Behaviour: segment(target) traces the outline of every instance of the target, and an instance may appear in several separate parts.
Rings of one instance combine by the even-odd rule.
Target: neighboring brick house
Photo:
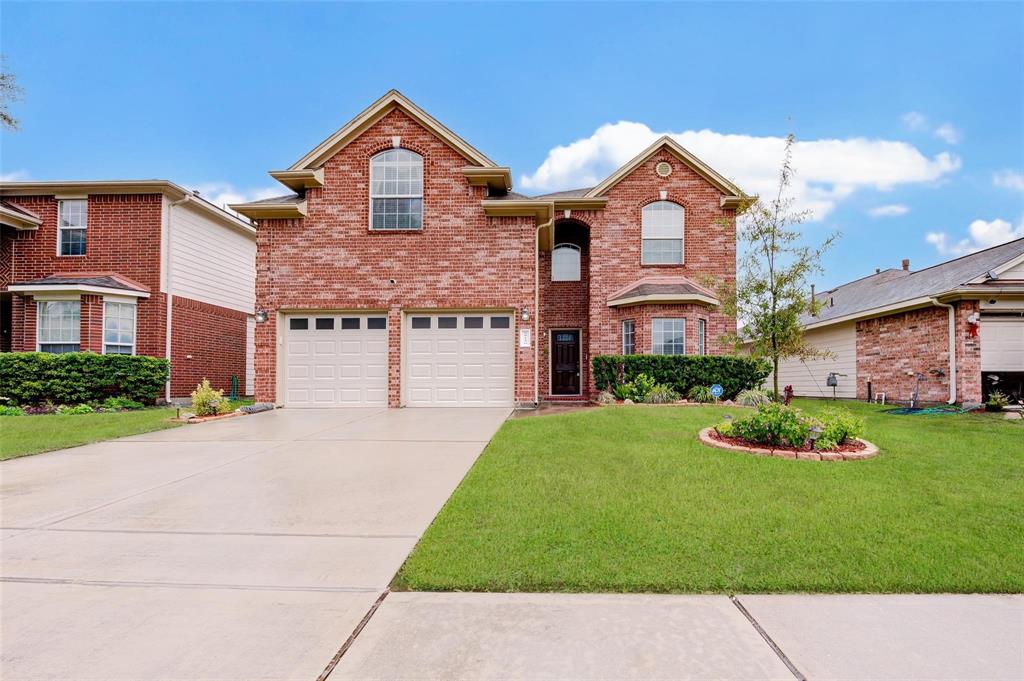
[[[828,375],[835,373],[835,396],[844,398],[875,399],[883,392],[887,401],[908,402],[916,396],[918,403],[979,403],[993,390],[997,389],[1016,400],[1024,398],[1024,239],[1019,239],[915,272],[904,259],[902,269],[888,269],[815,295],[824,306],[818,316],[804,318],[805,337],[811,344],[830,353],[829,357],[806,361],[788,360],[779,367],[780,385],[790,384],[798,396],[833,397]]]
[[[240,391],[252,394],[253,370],[256,231],[250,224],[169,181],[147,180],[99,182],[2,182],[0,190],[0,351],[18,351],[124,353],[171,358],[171,379],[164,398],[186,397],[205,376],[217,388],[231,389],[233,375],[238,378]]]
[[[666,136],[596,187],[529,198],[512,192],[511,175],[397,92],[392,90],[287,170],[270,173],[295,194],[230,207],[257,222],[256,398],[296,407],[352,405],[429,406],[500,406],[592,397],[598,388],[589,379],[590,358],[601,353],[723,354],[718,336],[735,328],[735,320],[721,313],[710,286],[735,279],[735,212],[744,197],[739,189]]]

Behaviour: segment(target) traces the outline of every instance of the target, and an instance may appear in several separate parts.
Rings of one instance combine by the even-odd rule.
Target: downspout
[[[535,234],[535,281],[534,304],[534,381],[535,397],[534,402],[535,406],[539,406],[539,356],[540,338],[539,315],[539,272],[540,236],[541,230],[551,227],[553,225],[554,215],[552,208],[551,218],[545,223],[538,225]]]
[[[948,403],[954,405],[957,401],[957,376],[956,353],[956,339],[955,306],[948,304],[939,302],[936,298],[930,298],[931,302],[936,306],[948,309],[948,346],[949,368],[949,391],[950,395]]]
[[[192,194],[187,194],[181,199],[168,203],[166,218],[167,222],[166,239],[166,257],[165,261],[166,273],[166,304],[165,355],[170,365],[172,359],[172,328],[173,312],[172,269],[171,265],[172,249],[171,243],[172,211],[174,207],[191,200]],[[165,401],[170,404],[171,398],[171,379],[169,371],[168,379],[165,385]]]

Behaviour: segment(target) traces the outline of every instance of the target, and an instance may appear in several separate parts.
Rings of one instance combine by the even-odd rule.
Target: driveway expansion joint
[[[735,595],[730,595],[729,598],[737,608],[746,618],[798,681],[808,681],[807,677],[803,675],[795,665],[782,650],[778,645],[745,607]]]
[[[371,606],[367,612],[348,638],[325,668],[316,681],[325,681],[334,670],[344,655],[348,651],[390,592],[390,588],[386,588]]]

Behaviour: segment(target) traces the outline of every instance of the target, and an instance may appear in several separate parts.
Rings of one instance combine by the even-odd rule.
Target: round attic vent
[[[672,166],[668,162],[662,161],[657,164],[655,168],[657,174],[662,177],[667,177],[671,174],[672,170]]]

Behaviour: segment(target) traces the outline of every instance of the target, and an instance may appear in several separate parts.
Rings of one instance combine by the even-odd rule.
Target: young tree
[[[817,247],[801,245],[799,225],[809,218],[810,211],[795,211],[792,198],[787,196],[793,178],[792,157],[794,135],[787,136],[776,196],[771,201],[753,200],[741,210],[738,238],[741,254],[737,285],[723,291],[723,310],[735,316],[740,327],[729,339],[738,349],[746,346],[751,356],[770,359],[773,369],[773,390],[775,397],[779,396],[779,361],[790,358],[811,359],[830,355],[807,344],[803,337],[801,317],[817,313],[820,304],[812,300],[808,290],[810,277],[822,270],[820,259],[840,235],[832,233]]]
[[[6,68],[6,59],[0,54],[0,127],[10,130],[18,130],[19,122],[10,112],[10,105],[14,102],[20,100],[23,91],[17,82],[14,74]]]

